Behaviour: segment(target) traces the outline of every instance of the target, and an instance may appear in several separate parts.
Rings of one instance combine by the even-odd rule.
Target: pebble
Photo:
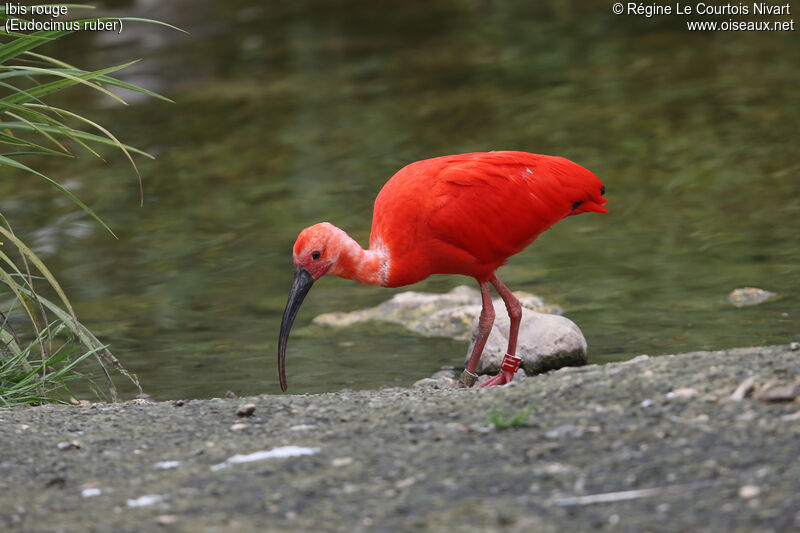
[[[585,430],[579,426],[571,424],[564,424],[546,432],[545,437],[549,439],[560,439],[568,437],[581,437]]]
[[[181,461],[162,461],[154,464],[154,468],[165,470],[174,469],[181,465]]]
[[[667,393],[667,398],[690,398],[696,396],[699,392],[693,388],[679,388]]]
[[[414,388],[426,388],[443,389],[452,388],[455,384],[456,380],[452,378],[444,376],[440,376],[438,377],[424,378],[417,381],[411,386]]]
[[[796,351],[800,350],[800,342],[793,342],[791,343],[790,343],[789,347],[791,351]]]
[[[755,395],[756,399],[767,402],[788,402],[792,401],[800,395],[800,383],[777,383],[758,391]]]
[[[754,390],[755,386],[755,377],[750,376],[739,384],[739,385],[731,395],[729,398],[730,401],[740,402],[746,397]]]
[[[411,486],[417,482],[417,478],[415,476],[411,476],[411,477],[400,480],[395,483],[395,487],[399,489],[407,488]]]
[[[256,405],[253,403],[248,403],[240,406],[237,410],[236,415],[240,417],[248,417],[253,415],[256,409]]]
[[[145,405],[149,404],[154,403],[154,400],[152,399],[139,398],[135,398],[127,401],[126,403],[133,405]]]
[[[781,416],[781,420],[786,421],[800,421],[800,410],[797,411],[793,413],[787,414]]]
[[[560,475],[567,474],[572,472],[576,469],[570,465],[556,462],[544,464],[541,468],[542,472],[546,474],[553,475]]]
[[[759,496],[760,492],[760,487],[753,485],[745,485],[739,488],[738,494],[740,498],[745,499],[751,499]]]
[[[348,465],[352,463],[354,458],[350,457],[337,457],[339,458],[334,458],[331,463],[333,467],[340,467]]]
[[[456,380],[456,371],[451,368],[446,368],[448,369],[443,369],[436,372],[431,376],[433,379],[446,378],[452,380]]]
[[[249,424],[240,422],[232,425],[230,428],[233,431],[240,431],[248,429],[250,427]]]
[[[81,445],[79,441],[75,440],[70,441],[65,441],[57,443],[57,448],[62,451],[74,449],[80,449]]]
[[[156,522],[160,525],[171,525],[176,523],[179,518],[175,515],[161,515],[156,518]]]
[[[154,505],[162,502],[165,500],[165,496],[161,495],[153,494],[155,495],[144,495],[138,498],[132,499],[128,499],[126,503],[128,507],[134,508],[139,507],[145,507]]]

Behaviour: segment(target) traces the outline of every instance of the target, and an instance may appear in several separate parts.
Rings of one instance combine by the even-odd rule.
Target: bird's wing
[[[454,273],[486,278],[510,256],[520,252],[542,232],[562,218],[574,213],[578,203],[586,210],[602,210],[601,181],[589,171],[565,159],[522,152],[489,152],[440,157],[410,164],[399,171],[386,183],[375,201],[370,249],[383,248],[391,252],[391,286],[413,283],[435,273]]]
[[[500,265],[510,256],[519,252],[531,243],[542,232],[571,213],[576,203],[600,198],[601,182],[591,172],[563,158],[516,152],[491,152],[483,154],[475,154],[462,160],[453,160],[441,169],[432,185],[425,223],[431,235],[440,241],[459,248],[470,254],[479,263]]]

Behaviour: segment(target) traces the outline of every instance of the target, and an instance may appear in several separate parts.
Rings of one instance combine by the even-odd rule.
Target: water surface
[[[175,105],[135,98],[127,109],[75,90],[61,97],[109,126],[124,140],[158,155],[156,161],[140,161],[146,195],[141,209],[135,176],[123,158],[110,152],[107,164],[87,156],[47,168],[100,214],[120,237],[117,241],[45,185],[27,176],[6,175],[0,183],[0,207],[64,283],[79,315],[140,378],[146,391],[160,399],[277,392],[276,351],[278,330],[292,275],[291,246],[300,228],[330,220],[366,245],[373,199],[386,179],[410,161],[451,153],[497,149],[517,149],[565,156],[593,170],[607,185],[610,214],[573,216],[555,226],[498,273],[511,289],[533,292],[562,307],[587,336],[592,363],[693,350],[797,341],[800,202],[798,113],[800,49],[796,33],[688,33],[679,18],[614,17],[606,1],[544,3],[428,0],[382,6],[372,2],[192,2],[114,2],[121,15],[158,17],[186,28],[192,35],[129,25],[121,36],[80,34],[58,48],[70,62],[94,68],[144,57],[125,77],[173,98]],[[461,365],[467,343],[418,337],[394,326],[372,325],[333,331],[308,326],[313,315],[373,306],[397,292],[327,277],[313,287],[296,322],[287,359],[291,393],[410,384],[445,365]],[[777,292],[780,297],[756,307],[737,309],[724,302],[728,291],[748,284]],[[471,279],[438,275],[412,288],[442,292]]]

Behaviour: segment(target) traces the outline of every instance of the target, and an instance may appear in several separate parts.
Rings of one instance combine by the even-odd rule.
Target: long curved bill
[[[296,267],[295,273],[286,307],[283,316],[280,331],[278,350],[278,370],[281,389],[285,392],[287,389],[287,382],[285,372],[285,355],[288,338],[292,325],[297,314],[306,295],[315,281],[312,275],[304,267]]]

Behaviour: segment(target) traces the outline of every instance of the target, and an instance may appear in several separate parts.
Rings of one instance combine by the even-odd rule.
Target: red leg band
[[[500,367],[503,370],[508,371],[512,373],[516,373],[519,368],[522,361],[522,357],[510,354],[505,354]]]

